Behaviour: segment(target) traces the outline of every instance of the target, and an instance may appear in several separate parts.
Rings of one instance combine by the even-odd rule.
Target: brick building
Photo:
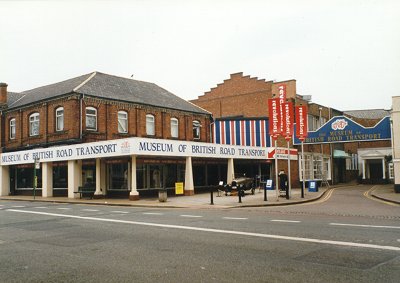
[[[204,143],[210,140],[211,113],[176,96],[155,84],[95,72],[85,75],[19,93],[8,92],[6,83],[0,83],[1,131],[1,144],[2,160],[0,176],[2,187],[1,195],[16,194],[31,194],[33,181],[33,163],[35,158],[39,158],[42,165],[37,174],[37,186],[44,196],[63,196],[76,197],[77,187],[87,184],[95,186],[97,196],[129,195],[131,199],[136,199],[147,190],[162,187],[173,187],[175,182],[185,182],[185,194],[194,194],[194,186],[206,185],[210,182],[216,183],[226,171],[226,158],[209,160],[202,158],[193,157],[182,154],[176,156],[171,152],[181,145],[197,150],[193,155],[207,151]],[[120,147],[120,155],[116,151],[116,146]],[[128,154],[137,151],[144,154]],[[216,148],[207,150],[214,152]]]
[[[230,124],[234,120],[247,119],[268,121],[270,117],[267,104],[268,99],[279,96],[279,91],[283,86],[286,91],[286,99],[296,105],[308,105],[308,132],[317,132],[324,129],[337,117],[346,116],[364,127],[372,127],[389,115],[389,111],[383,110],[345,111],[345,112],[311,102],[311,97],[298,95],[296,91],[296,80],[291,80],[276,82],[243,75],[243,73],[230,74],[231,77],[191,102],[211,112],[216,119],[215,124],[222,120],[224,124]],[[305,180],[327,181],[331,183],[347,182],[358,178],[365,181],[380,182],[387,180],[389,167],[390,165],[382,161],[390,148],[390,137],[383,140],[378,140],[350,142],[317,142],[309,141],[304,143],[305,175]],[[298,158],[291,160],[291,177],[293,186],[298,187],[303,179],[300,175],[301,169],[301,162],[300,145],[290,142],[290,148],[298,149]],[[288,171],[288,160],[278,160],[278,169]],[[262,174],[266,174],[269,178],[273,178],[272,166],[264,167]],[[278,137],[278,147],[286,147],[287,143],[284,138]],[[379,150],[375,154],[380,155],[374,158],[374,153],[367,153],[366,149],[374,151]],[[228,143],[219,139],[216,143]],[[270,135],[266,132],[268,139]],[[322,135],[326,135],[325,131]]]

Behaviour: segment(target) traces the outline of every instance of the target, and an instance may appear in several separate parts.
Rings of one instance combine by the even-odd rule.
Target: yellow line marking
[[[363,193],[364,196],[369,199],[375,201],[383,203],[388,205],[395,206],[400,206],[397,204],[389,202],[379,199],[376,198],[371,196],[370,194],[379,186],[377,185],[375,185],[368,190]]]

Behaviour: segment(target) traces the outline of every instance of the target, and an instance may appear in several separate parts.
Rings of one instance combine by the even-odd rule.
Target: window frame
[[[196,140],[200,140],[201,138],[201,125],[200,121],[196,120],[193,120],[192,124],[193,128],[193,139]]]
[[[93,131],[97,131],[97,109],[94,107],[86,107],[85,112],[85,126],[86,130]],[[90,117],[94,117],[95,119],[95,127],[93,128],[89,127],[88,124],[88,116]],[[88,110],[90,111],[94,111],[96,113],[94,114],[88,114]]]
[[[119,110],[117,114],[118,122],[118,133],[123,134],[129,133],[128,132],[128,112],[123,110]],[[123,125],[122,125],[121,121],[125,121],[125,125],[126,129],[123,129]],[[120,114],[125,116],[124,118],[120,117]],[[121,127],[123,131],[120,131],[120,125]]]
[[[149,136],[155,136],[155,116],[152,114],[146,114],[146,135]],[[152,119],[152,121],[149,121],[149,119]],[[152,131],[149,130],[153,129],[152,130]],[[149,124],[150,123],[152,124]]]
[[[36,113],[32,113],[29,117],[29,135],[30,137],[39,136],[40,130],[40,113],[38,112],[34,112]],[[33,126],[35,124],[37,124],[37,133],[34,133],[33,130],[34,129]]]
[[[9,139],[12,140],[16,138],[16,118],[11,118],[9,122],[9,131],[10,131],[9,135]],[[12,130],[13,128],[14,130],[14,131]]]
[[[56,107],[55,114],[55,120],[56,132],[59,132],[64,130],[64,107],[58,107],[57,109]],[[62,120],[62,124],[60,129],[59,127],[59,121],[60,117]],[[58,114],[59,111],[62,111],[62,115]]]
[[[173,117],[170,121],[171,135],[172,138],[179,138],[179,120],[177,118]],[[175,133],[176,131],[176,135],[174,135]]]

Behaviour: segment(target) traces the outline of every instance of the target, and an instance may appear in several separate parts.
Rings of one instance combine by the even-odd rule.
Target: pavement
[[[143,207],[166,208],[209,208],[207,209],[220,208],[260,207],[267,206],[283,206],[317,201],[323,198],[329,190],[356,184],[340,184],[342,185],[318,188],[317,192],[304,191],[304,198],[301,198],[301,190],[297,188],[292,189],[290,200],[283,197],[277,197],[275,190],[267,190],[267,201],[264,200],[264,191],[256,189],[255,195],[247,194],[241,198],[241,204],[238,196],[226,196],[222,192],[219,197],[217,192],[213,192],[213,204],[211,204],[211,193],[201,193],[190,196],[168,196],[167,202],[160,202],[158,197],[151,197],[141,198],[140,200],[132,201],[122,198],[106,198],[98,199],[78,198],[72,199],[65,197],[50,197],[44,198],[37,195],[34,200],[32,196],[6,196],[0,197],[0,201],[5,200],[35,201],[42,202],[63,203],[86,204],[99,205],[122,206]],[[382,200],[391,203],[400,205],[400,194],[394,192],[393,184],[387,185],[376,185],[369,190],[369,195],[374,198]]]

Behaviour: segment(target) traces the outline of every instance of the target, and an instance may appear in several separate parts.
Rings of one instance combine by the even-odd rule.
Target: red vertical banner
[[[278,137],[281,132],[280,130],[281,126],[280,111],[280,103],[278,98],[271,98],[273,99],[268,99],[269,121],[269,134],[275,139]]]
[[[286,102],[282,104],[283,113],[283,130],[282,134],[288,142],[292,137],[293,135],[293,127],[294,119],[293,114],[294,116],[293,109],[293,103],[291,102]]]
[[[295,107],[296,125],[296,136],[299,140],[303,142],[304,141],[308,134],[307,118],[307,114],[308,110],[307,111],[307,106],[301,106],[301,105]]]
[[[283,105],[286,101],[286,85],[284,84],[280,84],[279,86],[278,84],[278,88],[280,107],[280,121],[283,121],[284,117],[283,116],[284,114]],[[283,133],[284,131],[284,125],[282,122],[280,125],[280,133]]]

